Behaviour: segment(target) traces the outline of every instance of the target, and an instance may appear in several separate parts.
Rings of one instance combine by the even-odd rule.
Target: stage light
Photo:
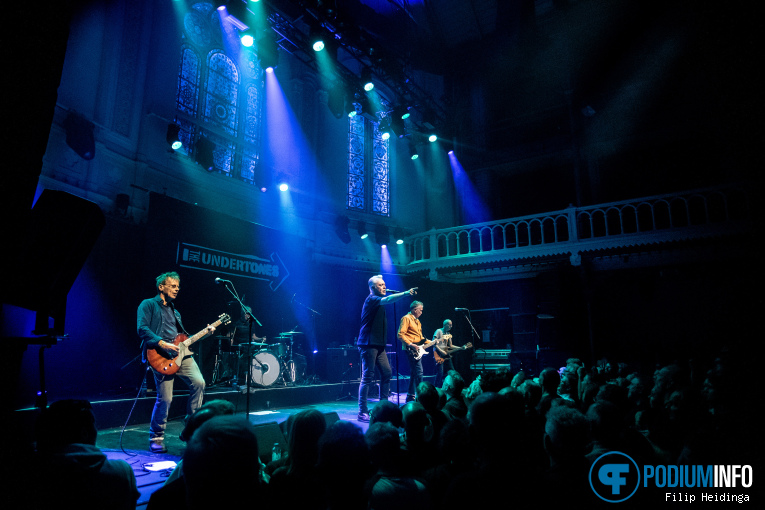
[[[78,113],[71,112],[63,122],[63,126],[66,132],[66,144],[71,148],[82,158],[86,160],[92,160],[95,155],[94,124]]]
[[[437,141],[438,137],[435,134],[433,134],[428,137],[429,142],[433,142]]]
[[[284,192],[288,191],[289,187],[287,183],[281,183],[279,186],[279,190],[283,192]]]
[[[328,92],[327,105],[334,117],[338,119],[342,118],[346,113],[346,95],[344,86],[342,82],[338,81]]]
[[[269,35],[265,35],[257,40],[257,53],[260,63],[261,68],[269,72],[268,69],[271,69],[271,73],[278,66],[279,60],[279,51],[278,53],[279,46],[275,39]]]
[[[243,46],[248,47],[252,47],[255,42],[255,29],[248,29],[239,33],[239,37],[241,42]]]
[[[197,142],[195,148],[195,161],[207,170],[211,172],[214,168],[214,152],[215,144],[206,137],[201,136]]]
[[[360,239],[364,239],[368,238],[368,234],[366,230],[366,226],[365,222],[359,220],[358,224],[357,229]]]
[[[323,31],[319,28],[311,28],[310,33],[310,43],[313,49],[317,53],[321,51],[325,48],[324,35]]]
[[[346,244],[350,243],[351,237],[348,228],[350,221],[348,217],[344,215],[336,216],[335,225],[335,232],[343,243]]]
[[[385,117],[378,123],[378,130],[380,131],[382,140],[386,140],[390,138],[390,136],[393,131],[391,127],[390,117]]]
[[[390,237],[388,227],[379,223],[375,228],[375,239],[376,243],[383,247],[387,246],[390,241]]]
[[[412,143],[410,145],[410,156],[412,160],[416,160],[419,156],[418,151],[416,144]]]
[[[372,82],[371,69],[364,67],[361,72],[361,80],[364,90],[368,92],[374,89],[374,83]]]
[[[397,106],[393,111],[392,116],[396,119],[404,120],[410,117],[410,113],[408,108],[405,106]]]
[[[166,140],[167,142],[173,150],[177,150],[181,148],[183,144],[179,137],[180,127],[179,125],[172,123],[168,125],[166,135]]]
[[[251,25],[249,19],[252,13],[247,8],[245,2],[234,0],[227,3],[227,5],[222,5],[217,8],[221,20],[224,20],[229,23],[234,27],[241,31],[246,31]]]
[[[120,193],[116,195],[115,206],[115,211],[119,213],[120,215],[125,216],[127,215],[129,206],[130,198],[127,194]]]
[[[396,228],[394,232],[394,236],[396,240],[396,245],[400,245],[404,243],[404,233],[402,229],[398,228]]]
[[[388,116],[389,120],[390,129],[392,133],[397,135],[399,138],[403,138],[406,134],[406,130],[404,120],[398,115],[394,111],[394,113]]]

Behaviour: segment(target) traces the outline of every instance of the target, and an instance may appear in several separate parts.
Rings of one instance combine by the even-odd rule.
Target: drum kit
[[[295,348],[295,336],[304,334],[299,331],[289,331],[278,334],[274,343],[267,343],[265,338],[254,338],[255,342],[234,344],[233,338],[237,334],[218,336],[221,354],[228,349],[230,353],[236,360],[236,368],[234,374],[230,374],[230,370],[226,371],[220,361],[224,356],[216,356],[215,366],[212,384],[221,384],[229,381],[233,386],[245,383],[245,370],[249,369],[249,381],[251,386],[265,388],[276,385],[285,386],[293,385],[305,376],[306,362],[305,356],[294,352]]]

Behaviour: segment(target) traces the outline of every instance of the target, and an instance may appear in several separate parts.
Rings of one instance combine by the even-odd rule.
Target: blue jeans
[[[407,350],[407,359],[409,363],[410,371],[409,385],[407,393],[407,399],[409,399],[416,396],[416,388],[423,380],[423,374],[422,359],[416,360]]]
[[[447,358],[441,363],[436,363],[436,376],[434,385],[438,388],[441,388],[444,380],[449,371],[454,370],[453,362],[451,358]]]
[[[169,409],[173,398],[173,388],[175,379],[179,378],[189,387],[190,393],[188,399],[186,418],[192,415],[202,404],[204,396],[205,382],[198,366],[193,357],[189,357],[183,360],[179,370],[175,374],[170,376],[159,374],[153,370],[157,391],[157,397],[152,414],[150,429],[150,439],[163,438],[167,422]]]
[[[375,367],[380,371],[380,400],[387,400],[389,395],[392,370],[384,347],[359,347],[359,351],[362,365],[362,376],[359,391],[358,404],[359,402],[359,412],[368,413],[368,395],[370,386],[374,383],[375,377]]]

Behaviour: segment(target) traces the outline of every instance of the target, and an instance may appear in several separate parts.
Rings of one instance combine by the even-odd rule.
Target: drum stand
[[[293,356],[294,346],[294,335],[299,332],[294,331],[283,333],[279,335],[289,337],[289,342],[288,353],[282,373],[282,379],[285,386],[294,386],[296,382],[296,376],[297,378],[295,363]]]
[[[219,384],[230,383],[234,386],[236,385],[236,374],[224,380],[219,380],[221,375],[223,350],[221,348],[221,342],[225,340],[230,342],[231,338],[226,335],[220,335],[217,337],[218,341],[218,347],[215,356],[214,365],[211,384],[207,387],[210,388]]]

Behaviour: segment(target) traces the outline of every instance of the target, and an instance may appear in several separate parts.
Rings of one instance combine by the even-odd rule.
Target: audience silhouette
[[[287,422],[288,452],[269,478],[263,476],[255,428],[242,417],[231,416],[234,407],[222,400],[207,403],[191,417],[182,435],[188,447],[172,481],[153,495],[148,509],[173,506],[192,509],[253,503],[279,503],[308,510],[460,509],[484,505],[565,504],[601,504],[589,483],[590,468],[602,454],[619,450],[642,464],[755,464],[756,441],[747,440],[746,404],[752,399],[731,382],[732,356],[678,361],[646,368],[610,360],[588,367],[578,358],[568,359],[564,368],[544,367],[537,378],[526,372],[481,373],[468,387],[459,372],[449,371],[440,391],[427,381],[417,386],[417,400],[400,406],[384,400],[371,409],[369,428],[365,434],[357,424],[339,420],[328,427],[323,413],[313,409],[292,414]],[[64,401],[53,404],[41,414],[37,427],[36,466],[46,483],[46,490],[35,493],[34,507],[62,506],[71,501],[79,508],[100,507],[133,509],[138,495],[132,470],[125,462],[111,462],[95,447],[96,425],[88,402]],[[749,382],[755,372],[744,371],[741,380]],[[647,500],[636,495],[631,504],[645,504]]]
[[[27,494],[31,498],[26,504],[39,509],[60,508],[100,509],[104,508],[123,509],[134,509],[139,495],[133,470],[124,460],[108,460],[105,454],[96,447],[97,430],[90,402],[83,400],[62,400],[53,403],[41,412],[36,425],[36,454],[32,478],[40,487],[31,487]]]

